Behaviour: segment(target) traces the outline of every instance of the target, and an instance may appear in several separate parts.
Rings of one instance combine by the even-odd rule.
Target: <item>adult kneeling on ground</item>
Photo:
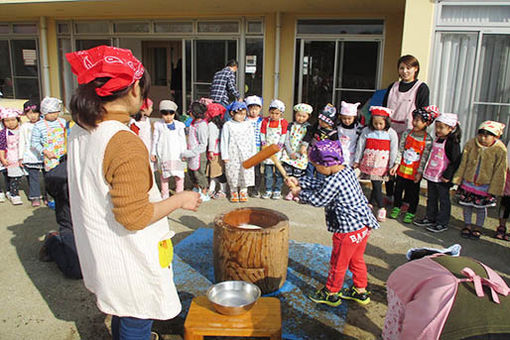
[[[130,116],[138,112],[148,94],[150,79],[141,62],[135,58],[129,50],[105,46],[100,46],[89,50],[70,53],[66,55],[79,84],[71,100],[70,108],[76,125],[69,135],[68,162],[69,189],[72,218],[75,226],[76,244],[85,286],[96,295],[98,308],[103,312],[112,315],[112,334],[114,339],[149,339],[154,318],[163,320],[175,317],[182,309],[173,280],[171,238],[174,234],[169,228],[166,216],[176,209],[196,210],[200,204],[199,194],[191,192],[182,192],[162,201],[154,180],[149,162],[148,151],[142,141],[126,127]]]

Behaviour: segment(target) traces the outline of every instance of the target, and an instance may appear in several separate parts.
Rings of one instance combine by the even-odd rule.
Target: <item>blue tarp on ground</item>
[[[289,258],[287,280],[280,290],[271,294],[280,299],[282,308],[282,331],[284,339],[329,339],[338,338],[341,334],[344,326],[348,303],[344,303],[338,307],[331,307],[323,305],[318,305],[309,300],[305,295],[325,284],[331,251],[331,247],[309,243],[290,241],[289,243]],[[185,318],[193,297],[203,295],[214,281],[213,254],[212,246],[213,240],[213,229],[200,228],[184,239],[175,247],[174,268],[174,279],[183,304],[183,311],[180,315]],[[352,284],[350,271],[343,286],[346,287]]]

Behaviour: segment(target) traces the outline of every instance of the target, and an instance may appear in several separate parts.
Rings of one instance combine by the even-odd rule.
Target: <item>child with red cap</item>
[[[325,208],[326,222],[328,230],[333,233],[333,246],[328,277],[326,285],[309,296],[312,301],[333,306],[341,305],[341,299],[350,299],[364,305],[370,302],[369,293],[366,289],[367,285],[367,268],[363,257],[365,250],[370,230],[379,228],[379,225],[368,205],[368,201],[364,195],[353,168],[343,165],[342,147],[339,141],[323,140],[315,143],[309,153],[309,160],[323,177],[317,178],[306,176],[298,179],[290,177],[287,181],[294,195],[299,197],[301,203]],[[353,287],[342,289],[347,268],[353,273]]]

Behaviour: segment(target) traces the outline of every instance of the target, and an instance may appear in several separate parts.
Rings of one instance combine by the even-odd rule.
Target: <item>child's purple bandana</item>
[[[343,158],[342,150],[340,142],[336,141],[326,140],[321,140],[314,144],[310,150],[309,155],[309,160],[314,163],[324,166],[330,166],[339,165],[343,164],[344,159]]]

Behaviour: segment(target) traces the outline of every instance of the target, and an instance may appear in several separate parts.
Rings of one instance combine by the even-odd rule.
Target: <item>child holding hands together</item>
[[[325,214],[328,231],[333,232],[333,246],[328,277],[326,285],[309,296],[312,301],[333,306],[341,305],[341,299],[350,299],[364,305],[370,302],[369,293],[366,289],[367,285],[367,268],[363,257],[370,231],[380,227],[369,207],[353,168],[343,165],[342,148],[338,141],[325,140],[314,143],[309,153],[309,160],[324,177],[316,178],[305,176],[298,180],[294,177],[290,177],[287,182],[295,196],[303,203],[318,207],[325,207]],[[342,289],[347,268],[353,273],[353,287]]]

